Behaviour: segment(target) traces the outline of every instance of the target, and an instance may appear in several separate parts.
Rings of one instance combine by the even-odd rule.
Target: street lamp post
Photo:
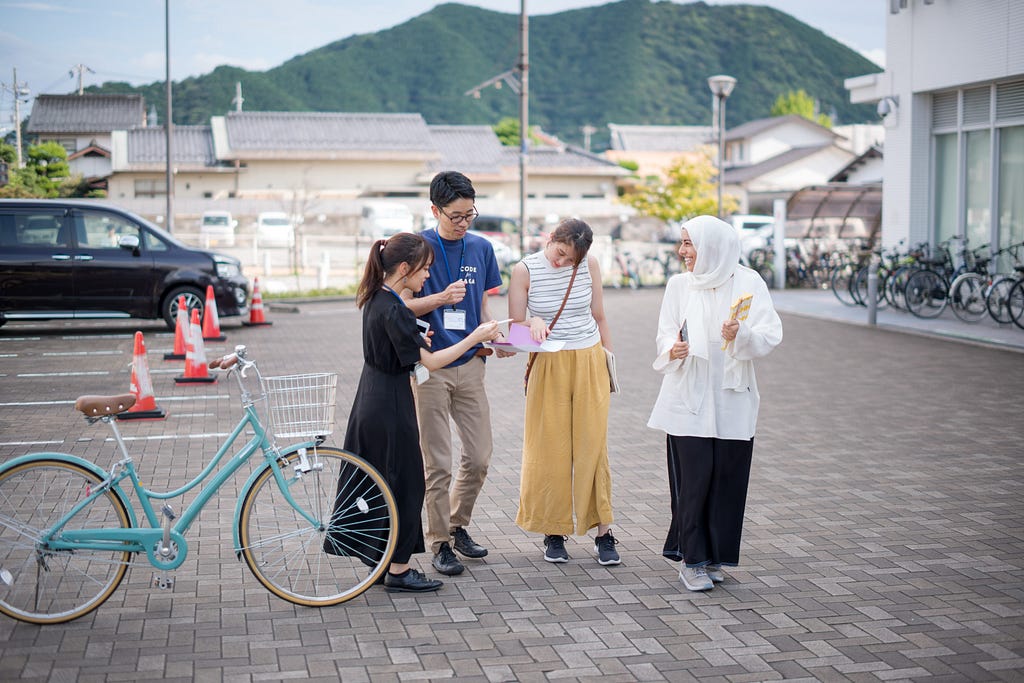
[[[718,169],[717,190],[717,214],[720,219],[723,213],[722,209],[724,177],[724,155],[725,101],[730,95],[737,82],[735,78],[727,75],[716,75],[708,78],[708,85],[714,96],[713,128],[717,130],[718,154],[717,165]]]

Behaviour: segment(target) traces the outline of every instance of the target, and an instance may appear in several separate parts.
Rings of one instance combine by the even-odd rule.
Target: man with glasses
[[[416,387],[416,402],[426,482],[427,541],[434,556],[431,563],[438,572],[451,576],[463,573],[464,566],[452,549],[467,558],[483,558],[489,551],[474,541],[466,530],[487,473],[492,450],[492,437],[489,408],[484,385],[484,357],[491,351],[479,345],[442,370],[431,372],[428,379]],[[432,350],[450,347],[474,330],[483,321],[490,320],[487,290],[500,286],[501,278],[492,245],[486,238],[468,231],[476,216],[475,191],[470,180],[460,172],[448,171],[436,174],[430,185],[431,211],[438,224],[422,234],[434,251],[434,259],[421,292],[406,301],[416,316],[430,323]],[[463,448],[453,475],[451,422],[455,424]]]

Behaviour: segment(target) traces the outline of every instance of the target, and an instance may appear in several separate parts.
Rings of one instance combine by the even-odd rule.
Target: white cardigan
[[[759,398],[752,360],[767,355],[782,340],[782,324],[773,306],[769,292],[761,276],[749,268],[738,266],[730,282],[714,290],[714,312],[703,323],[708,336],[709,360],[689,356],[683,361],[669,360],[668,355],[674,342],[678,341],[689,290],[689,277],[674,275],[667,284],[661,308],[657,338],[658,355],[653,364],[654,369],[664,374],[661,388],[648,423],[649,427],[661,430],[671,435],[746,440],[754,437],[759,405]],[[737,336],[726,351],[722,350],[721,326],[728,317],[729,307],[740,296],[748,293],[753,295],[748,319],[741,321]]]

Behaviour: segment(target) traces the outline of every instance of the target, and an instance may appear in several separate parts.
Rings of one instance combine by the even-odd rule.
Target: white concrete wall
[[[898,98],[898,108],[884,119],[885,133],[883,208],[883,244],[890,246],[905,238],[909,244],[931,238],[933,219],[931,189],[932,181],[931,94],[935,91],[988,83],[1024,75],[1024,3],[1020,0],[938,0],[928,5],[922,0],[910,0],[908,7],[893,14],[887,12],[886,39],[886,72],[877,76],[852,79],[847,83],[853,102],[875,102],[887,96]]]
[[[755,164],[797,147],[804,147],[829,143],[833,139],[830,133],[824,130],[819,131],[795,122],[790,122],[771,129],[750,139],[748,160],[750,164]]]

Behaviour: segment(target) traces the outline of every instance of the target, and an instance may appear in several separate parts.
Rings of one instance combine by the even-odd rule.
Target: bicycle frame
[[[35,460],[52,457],[82,465],[105,479],[59,519],[44,538],[46,548],[55,551],[91,550],[145,553],[151,565],[160,569],[177,569],[187,559],[188,547],[184,535],[200,512],[221,487],[259,450],[263,450],[265,462],[272,468],[275,480],[287,502],[314,527],[321,527],[321,521],[310,514],[295,501],[289,491],[291,483],[310,470],[303,451],[320,445],[316,440],[291,444],[283,451],[277,447],[258,416],[254,404],[243,387],[244,415],[207,465],[195,478],[180,488],[166,492],[157,492],[144,488],[112,415],[99,419],[109,423],[124,457],[113,466],[109,475],[84,459],[59,453],[39,453],[23,456],[17,460]],[[133,528],[77,529],[70,525],[78,514],[108,491],[119,497],[128,511]],[[163,525],[152,501],[172,499],[190,491],[207,480],[248,426],[255,434],[200,491],[196,497],[177,518],[166,508]],[[135,511],[120,485],[126,478],[130,480],[149,526],[138,527]],[[302,457],[294,475],[287,478],[279,463],[281,455],[300,450]],[[236,555],[241,551],[237,530],[237,523],[243,496],[241,494],[235,509],[234,540]],[[241,490],[243,494],[260,470],[256,470]]]

